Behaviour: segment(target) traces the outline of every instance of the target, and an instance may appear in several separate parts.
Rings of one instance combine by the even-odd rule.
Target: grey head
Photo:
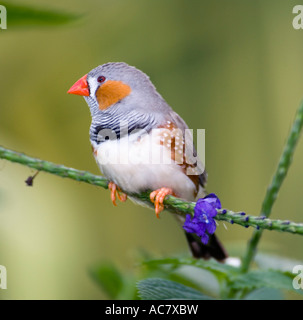
[[[94,116],[102,112],[107,111],[110,109],[114,109],[123,102],[125,111],[129,111],[136,109],[138,112],[152,110],[163,112],[163,108],[167,107],[166,103],[160,94],[159,94],[147,75],[140,70],[123,62],[111,62],[99,66],[90,71],[87,76],[87,81],[89,89],[90,95],[85,98],[91,110],[92,116]],[[130,90],[129,94],[110,105],[106,105],[106,110],[100,108],[100,99],[102,102],[102,98],[107,98],[100,96],[98,102],[98,92],[102,91],[101,87],[108,87],[106,91],[110,91],[110,87],[109,83],[114,84],[114,82],[121,82],[126,85],[129,86]],[[116,93],[112,92],[112,96]],[[111,90],[116,90],[116,87]]]
[[[84,97],[90,109],[92,117],[92,123],[90,131],[91,138],[95,139],[96,132],[102,129],[109,129],[113,130],[119,135],[118,129],[122,120],[127,122],[129,131],[136,129],[144,129],[148,131],[165,121],[166,115],[168,119],[173,111],[158,92],[147,75],[138,69],[123,62],[111,62],[99,66],[89,72],[86,79],[89,91],[89,96]]]

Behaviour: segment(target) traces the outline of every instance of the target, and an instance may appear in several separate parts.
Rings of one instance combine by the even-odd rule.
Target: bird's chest
[[[187,185],[191,189],[193,188],[192,183],[188,177],[183,173],[181,168],[171,159],[171,150],[164,147],[161,143],[161,134],[146,134],[142,136],[138,135],[133,137],[127,136],[117,140],[109,140],[100,144],[99,146],[95,147],[95,158],[101,171],[107,178],[115,183],[127,192],[136,193],[146,190],[154,190],[163,187],[176,187],[176,184]]]

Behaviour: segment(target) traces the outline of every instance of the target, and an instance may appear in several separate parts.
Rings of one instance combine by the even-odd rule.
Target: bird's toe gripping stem
[[[150,193],[150,199],[153,204],[154,202],[155,207],[155,211],[157,218],[159,218],[159,214],[164,210],[164,206],[163,202],[166,196],[169,195],[174,195],[173,190],[170,188],[165,188],[165,187],[156,190]]]
[[[117,206],[116,201],[116,197],[118,197],[118,198],[121,202],[125,202],[127,199],[127,195],[121,191],[121,190],[115,183],[111,182],[109,182],[108,187],[111,192],[111,197],[112,203],[116,206]]]

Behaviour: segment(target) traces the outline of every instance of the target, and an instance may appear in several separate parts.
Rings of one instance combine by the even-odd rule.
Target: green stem
[[[79,181],[102,187],[108,189],[108,180],[100,176],[97,176],[85,171],[82,171],[45,161],[30,157],[24,154],[9,150],[0,146],[0,158],[21,164],[37,170],[47,172],[61,177],[68,178]],[[240,225],[244,227],[250,227],[293,233],[303,235],[303,224],[288,221],[264,219],[263,217],[260,217],[245,215],[228,210],[218,210],[218,215],[214,218],[219,221],[223,221]],[[184,216],[188,214],[194,215],[195,202],[188,202],[172,196],[167,196],[164,202],[166,209],[171,212]],[[151,204],[149,197],[149,192],[144,192],[140,194],[131,194],[131,196],[147,203]]]
[[[296,116],[283,151],[276,171],[273,178],[271,183],[267,190],[262,206],[260,216],[264,216],[268,218],[270,215],[272,208],[282,184],[286,176],[291,163],[297,142],[298,142],[303,125],[303,101],[298,109]],[[242,271],[247,272],[255,256],[257,250],[257,246],[259,242],[262,235],[262,230],[256,230],[248,244],[247,250],[245,255],[242,261]]]
[[[81,171],[71,168],[66,167],[62,165],[58,165],[50,162],[30,157],[24,154],[7,149],[0,146],[0,158],[5,159],[9,161],[18,163],[29,167],[35,169],[53,174],[65,178],[69,178],[78,181],[85,182],[90,184],[99,186],[104,188],[108,188],[108,181],[103,177],[94,175],[90,173],[85,171]]]

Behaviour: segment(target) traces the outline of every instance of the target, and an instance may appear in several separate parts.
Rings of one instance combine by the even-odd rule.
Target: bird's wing
[[[185,129],[189,129],[187,125],[183,119],[179,115],[173,111],[171,111],[170,114],[172,121],[176,126],[177,128],[181,129],[183,134],[183,138],[185,142],[185,151],[184,149],[186,163],[193,164],[187,167],[187,173],[190,177],[196,175],[200,185],[205,188],[207,180],[207,175],[204,164],[202,163],[197,154],[197,152],[193,142],[193,137],[191,131]]]

